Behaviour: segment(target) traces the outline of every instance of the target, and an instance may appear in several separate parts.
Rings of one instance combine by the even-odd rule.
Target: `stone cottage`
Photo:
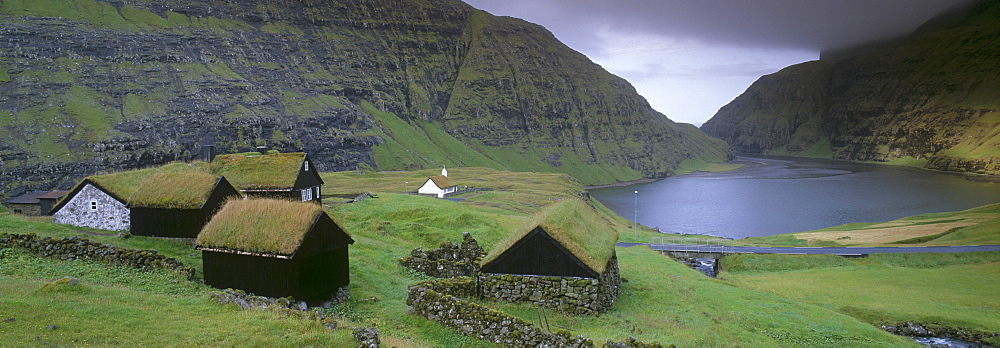
[[[619,292],[620,281],[615,246],[618,236],[617,231],[586,202],[575,199],[565,199],[544,210],[524,227],[513,234],[508,240],[493,248],[482,262],[480,279],[481,295],[486,298],[516,302],[531,302],[541,307],[562,309],[573,314],[587,314],[606,311],[615,301]]]

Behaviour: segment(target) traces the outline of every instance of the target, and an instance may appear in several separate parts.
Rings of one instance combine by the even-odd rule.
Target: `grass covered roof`
[[[434,176],[429,178],[440,188],[445,188],[453,186],[456,186],[452,180],[446,176],[438,175],[439,176]]]
[[[185,163],[171,163],[160,167],[126,171],[97,175],[93,175],[87,178],[119,197],[126,200],[130,199],[144,181],[155,174],[164,173],[207,173],[206,169]]]
[[[247,153],[223,155],[216,156],[211,165],[213,172],[224,176],[238,189],[286,189],[294,186],[306,154],[301,152],[295,153],[276,153],[264,155],[257,153]]]
[[[508,236],[508,238],[497,244],[481,263],[486,264],[494,260],[505,252],[518,241],[537,227],[541,228],[589,267],[599,273],[604,272],[608,262],[614,254],[615,243],[618,239],[618,232],[596,211],[587,203],[578,199],[564,199],[547,208],[530,220],[521,228]]]
[[[202,230],[197,239],[197,243],[200,247],[236,250],[257,253],[288,255],[293,255],[320,215],[324,213],[319,205],[310,203],[276,199],[252,199],[246,200],[230,199]]]
[[[221,177],[217,175],[200,173],[157,173],[143,181],[129,199],[130,204],[134,206],[179,209],[198,209],[208,200],[219,181]]]

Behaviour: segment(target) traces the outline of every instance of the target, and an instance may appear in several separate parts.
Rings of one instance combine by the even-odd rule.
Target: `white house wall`
[[[441,189],[435,185],[432,180],[429,179],[416,191],[420,194],[425,194],[436,195],[440,196],[444,194]]]
[[[87,184],[75,195],[58,211],[53,214],[53,222],[61,224],[117,231],[127,231],[130,227],[130,218],[129,209],[123,204],[90,184]],[[91,209],[91,202],[96,202],[96,209]]]

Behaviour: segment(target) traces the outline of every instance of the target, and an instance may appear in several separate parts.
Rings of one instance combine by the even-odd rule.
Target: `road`
[[[738,246],[696,245],[668,244],[626,243],[616,243],[617,247],[630,247],[640,245],[646,245],[656,251],[678,251],[724,253],[788,254],[815,254],[850,255],[858,255],[884,253],[958,253],[992,251],[1000,251],[1000,245],[939,246],[913,247],[760,247]]]

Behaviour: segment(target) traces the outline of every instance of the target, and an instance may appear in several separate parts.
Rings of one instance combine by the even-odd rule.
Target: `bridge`
[[[889,247],[766,247],[744,246],[733,246],[710,242],[699,244],[653,243],[616,243],[617,247],[629,247],[645,245],[656,251],[678,258],[712,258],[717,259],[727,254],[743,253],[770,254],[837,255],[848,257],[861,257],[869,254],[888,253],[960,253],[971,252],[1000,251],[1000,245],[931,246]]]

